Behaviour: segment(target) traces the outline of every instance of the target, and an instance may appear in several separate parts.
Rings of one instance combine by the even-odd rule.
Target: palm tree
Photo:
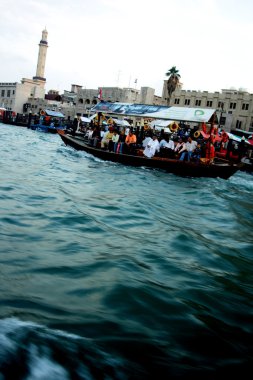
[[[175,90],[179,83],[180,77],[179,70],[176,69],[176,66],[171,67],[166,74],[169,78],[167,81],[167,89],[168,93],[167,104],[169,105],[172,94]]]

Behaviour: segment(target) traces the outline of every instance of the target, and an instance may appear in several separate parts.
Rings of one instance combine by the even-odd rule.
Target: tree
[[[180,77],[179,70],[176,69],[176,66],[171,67],[165,75],[169,77],[167,81],[167,89],[168,93],[167,104],[169,105],[171,98],[172,94],[175,90],[179,83]]]

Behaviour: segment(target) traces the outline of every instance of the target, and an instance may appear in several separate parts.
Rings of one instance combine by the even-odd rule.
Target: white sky
[[[56,89],[62,92],[71,88],[71,83],[94,89],[105,86],[135,87],[148,86],[156,89],[156,95],[161,95],[165,74],[172,66],[176,66],[179,71],[184,90],[195,90],[219,91],[223,88],[244,88],[253,93],[252,57],[253,35],[253,0],[91,0],[0,0],[0,82],[19,82],[23,77],[32,78],[36,73],[38,46],[43,30],[46,26],[48,33],[48,47],[45,74],[47,81],[46,90]],[[133,82],[138,79],[137,86]]]

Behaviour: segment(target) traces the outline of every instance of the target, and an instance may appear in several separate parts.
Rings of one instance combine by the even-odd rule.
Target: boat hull
[[[126,165],[138,167],[145,167],[164,170],[171,173],[182,176],[195,177],[207,177],[228,179],[231,176],[240,168],[235,164],[219,163],[221,164],[202,164],[191,162],[181,161],[174,159],[155,157],[149,159],[143,156],[130,155],[126,154],[119,154],[95,148],[87,144],[82,137],[66,134],[62,131],[58,131],[58,133],[65,144],[70,146],[77,150],[81,150],[91,154],[94,156],[103,160],[115,162]]]

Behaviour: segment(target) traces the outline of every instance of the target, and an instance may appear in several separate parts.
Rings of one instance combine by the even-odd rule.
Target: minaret
[[[46,27],[42,32],[42,38],[39,44],[39,49],[37,65],[36,76],[32,78],[34,79],[32,80],[44,82],[45,85],[46,79],[47,78],[44,78],[45,67],[47,50],[48,46],[47,38],[48,34]]]

